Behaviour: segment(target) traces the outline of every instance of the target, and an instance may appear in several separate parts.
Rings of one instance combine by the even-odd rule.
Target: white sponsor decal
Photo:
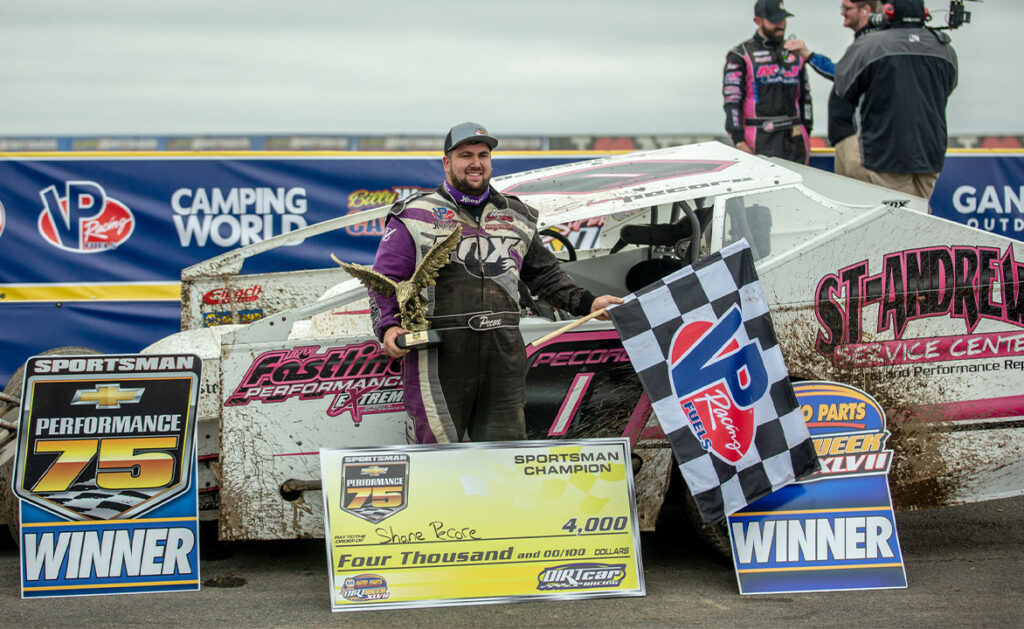
[[[176,214],[173,218],[181,246],[206,246],[210,244],[222,247],[244,246],[305,227],[307,223],[303,215],[307,212],[306,188],[302,187],[285,188],[255,187],[225,188],[179,188],[171,196],[170,204]]]

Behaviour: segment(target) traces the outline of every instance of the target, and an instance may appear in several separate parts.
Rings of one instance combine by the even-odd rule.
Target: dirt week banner
[[[572,441],[400,446],[340,450],[323,448],[320,453],[332,611],[341,611],[531,600],[645,595],[645,590],[628,439],[593,439]]]
[[[227,251],[311,224],[393,202],[434,186],[444,177],[438,156],[385,154],[380,155],[289,156],[271,153],[230,157],[145,154],[108,156],[71,153],[37,157],[12,154],[0,158],[0,313],[0,383],[4,383],[28,357],[58,346],[80,346],[107,353],[132,353],[180,329],[179,279],[182,269]],[[931,203],[935,215],[1024,240],[1024,151],[999,153],[950,153]],[[331,251],[346,261],[370,263],[384,227],[379,221],[279,249],[245,261],[244,273],[328,267]],[[536,152],[494,159],[495,176],[592,158],[595,154]],[[569,227],[574,244],[593,237],[601,221]],[[832,154],[815,154],[812,165],[831,171]]]
[[[740,594],[905,588],[907,583],[888,481],[893,451],[885,446],[889,436],[885,412],[876,400],[862,390],[838,383],[807,381],[794,384],[801,411],[823,466],[813,475],[783,488],[729,517],[729,531]]]

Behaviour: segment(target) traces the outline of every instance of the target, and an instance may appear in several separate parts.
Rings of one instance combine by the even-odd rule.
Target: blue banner
[[[965,154],[947,157],[945,168],[937,183],[931,202],[933,214],[989,232],[1024,241],[1024,152],[1011,155],[975,154]]]
[[[878,402],[859,389],[835,383],[821,382],[800,382],[793,385],[807,427],[812,437],[823,469],[804,480],[788,485],[728,517],[734,563],[741,594],[896,588],[907,587],[887,477],[894,453],[885,447],[888,436],[885,414]]]
[[[179,314],[172,290],[184,267],[262,239],[342,215],[390,203],[436,185],[444,176],[439,158],[418,155],[290,156],[254,154],[236,158],[159,156],[92,157],[76,154],[51,157],[10,157],[0,160],[0,253],[0,386],[28,356],[62,345],[85,346],[103,352],[135,351],[179,329]],[[934,214],[1016,238],[1024,238],[1024,152],[998,154],[950,154],[932,200]],[[371,262],[383,225],[358,226],[246,260],[243,274],[329,267],[329,253],[353,262]],[[142,286],[133,297],[79,302],[58,287],[112,283],[162,283],[166,284],[158,302]],[[537,154],[495,158],[495,175],[593,158],[593,154]],[[816,154],[811,164],[828,171],[833,167],[831,154]],[[44,288],[28,298],[22,294],[25,284]]]

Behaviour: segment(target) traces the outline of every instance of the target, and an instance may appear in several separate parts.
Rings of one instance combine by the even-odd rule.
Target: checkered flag
[[[706,523],[713,523],[785,485],[818,470],[818,460],[788,376],[747,242],[743,239],[626,297],[623,304],[608,310],[674,452],[684,478]]]

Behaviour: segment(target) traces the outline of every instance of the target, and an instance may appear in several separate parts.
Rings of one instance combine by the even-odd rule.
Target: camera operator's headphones
[[[884,4],[882,14],[886,23],[893,23],[896,18],[896,10],[894,4],[890,3]],[[930,12],[927,6],[923,6],[924,12],[924,16],[921,22],[923,23],[931,20]],[[913,18],[903,18],[907,21],[917,21]]]

